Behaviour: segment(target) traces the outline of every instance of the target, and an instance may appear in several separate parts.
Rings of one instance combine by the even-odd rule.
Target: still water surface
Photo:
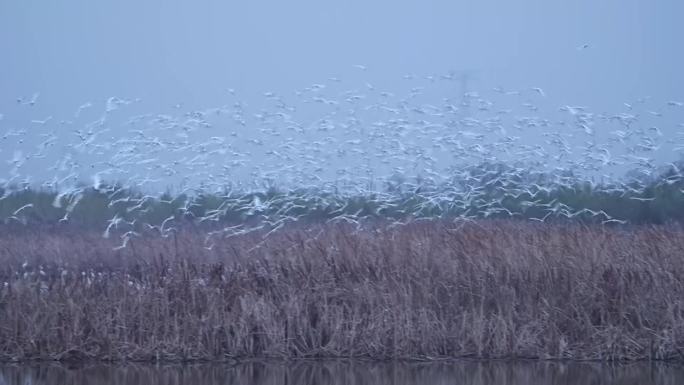
[[[462,361],[443,363],[375,363],[352,361],[308,362],[255,362],[236,364],[151,365],[128,364],[122,365],[90,365],[75,367],[53,364],[0,365],[0,385],[41,385],[45,384],[82,385],[105,385],[116,384],[139,385],[178,385],[182,384],[203,385],[233,384],[250,385],[317,385],[322,384],[379,385],[448,384],[471,385],[544,385],[548,384],[567,385],[574,384],[641,385],[647,384],[668,385],[684,385],[684,365],[662,364],[654,365],[646,363],[612,365],[592,363],[516,362],[484,362]]]

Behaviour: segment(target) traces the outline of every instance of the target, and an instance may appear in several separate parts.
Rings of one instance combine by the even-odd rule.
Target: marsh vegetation
[[[216,240],[209,249],[205,243],[206,232],[186,228],[166,238],[147,233],[131,240],[127,248],[113,250],[118,240],[102,238],[101,232],[33,226],[32,230],[3,228],[0,238],[0,357],[4,360],[218,360],[255,357],[304,358],[344,357],[388,359],[432,359],[449,357],[608,360],[682,360],[684,343],[684,229],[676,224],[611,227],[599,225],[531,223],[509,220],[483,220],[460,223],[434,220],[391,226],[381,223],[368,224],[362,232],[349,222],[292,226],[264,237],[266,229]]]

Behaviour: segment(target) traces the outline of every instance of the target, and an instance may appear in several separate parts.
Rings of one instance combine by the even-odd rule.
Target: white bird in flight
[[[31,120],[31,123],[40,125],[44,125],[47,124],[51,119],[52,121],[52,116],[50,116],[42,120],[36,120],[38,119]]]
[[[546,96],[544,90],[538,87],[534,87],[530,89],[534,90],[533,91],[537,92],[540,96],[544,97]]]

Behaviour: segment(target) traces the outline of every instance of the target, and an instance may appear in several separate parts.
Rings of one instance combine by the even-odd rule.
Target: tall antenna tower
[[[471,113],[471,97],[468,95],[471,91],[471,84],[475,75],[476,71],[471,69],[468,69],[459,71],[458,70],[460,83],[461,103],[461,108],[463,117],[470,117]]]

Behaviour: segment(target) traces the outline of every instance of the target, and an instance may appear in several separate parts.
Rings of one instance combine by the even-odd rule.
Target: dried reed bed
[[[534,224],[517,221],[483,221],[458,226],[434,220],[393,227],[377,224],[361,232],[345,224],[291,226],[264,238],[259,232],[214,241],[208,250],[204,233],[187,229],[167,239],[149,235],[133,239],[126,249],[113,251],[119,240],[103,239],[99,233],[66,229],[7,230],[0,234],[0,358],[8,360],[47,359],[80,360],[183,360],[258,357],[302,358],[307,357],[430,358],[454,357],[625,360],[641,359],[684,360],[684,228],[676,225],[611,228],[596,226]]]

